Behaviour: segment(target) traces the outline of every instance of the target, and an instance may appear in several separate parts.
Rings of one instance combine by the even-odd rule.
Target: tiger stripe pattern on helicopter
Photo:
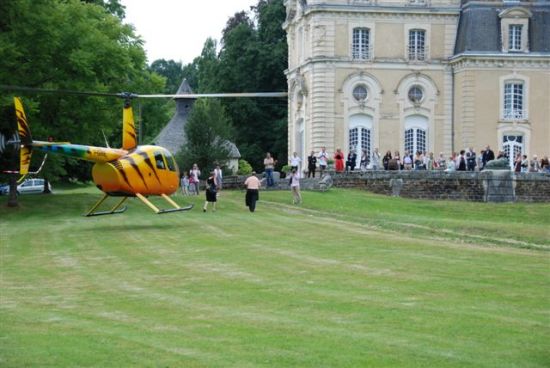
[[[130,156],[127,157],[120,160],[121,161],[128,161],[130,164],[138,174],[139,178],[140,177],[146,188],[148,188],[148,186],[142,172],[141,171],[135,160]]]
[[[143,157],[144,161],[148,166],[151,170],[155,176],[158,182],[160,183],[160,179],[150,158],[147,153],[148,152],[138,151],[136,153]]]
[[[126,101],[123,111],[123,127],[122,148],[126,150],[134,150],[137,146],[137,137],[133,115],[133,112],[129,101]]]

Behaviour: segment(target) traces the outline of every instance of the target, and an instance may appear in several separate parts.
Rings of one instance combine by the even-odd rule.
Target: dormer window
[[[522,30],[523,26],[518,24],[512,24],[510,25],[509,26],[509,32],[508,37],[509,51],[522,51]]]
[[[528,35],[529,19],[532,15],[530,11],[521,7],[513,7],[503,10],[499,15],[501,23],[501,36],[502,52],[529,52]]]

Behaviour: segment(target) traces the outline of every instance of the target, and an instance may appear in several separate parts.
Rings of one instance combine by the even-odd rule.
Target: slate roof
[[[492,1],[487,1],[483,2],[479,1],[472,2],[468,1],[463,1],[463,7],[461,12],[455,48],[455,54],[466,53],[502,53],[499,13],[507,8],[516,7],[522,7],[528,9],[532,14],[529,23],[529,51],[533,53],[550,53],[550,2],[546,0],[532,0],[530,1],[514,2],[504,3]]]
[[[191,111],[195,98],[177,97],[176,99],[176,111],[173,117],[154,140],[154,143],[167,149],[174,154],[178,153],[186,140],[184,129],[184,127],[187,122],[188,116]],[[228,147],[230,151],[230,158],[235,159],[241,157],[239,150],[234,143],[227,141],[225,143]],[[186,79],[184,79],[180,85],[176,94],[192,94],[193,92]]]

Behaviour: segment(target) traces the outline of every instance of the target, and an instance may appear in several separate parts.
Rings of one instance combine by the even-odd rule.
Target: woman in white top
[[[293,196],[293,204],[300,204],[302,201],[302,199],[300,191],[300,181],[299,183],[300,177],[299,173],[296,169],[292,169],[292,171],[290,177],[290,182],[289,182]]]
[[[291,168],[297,170],[295,171],[300,172],[300,168],[301,158],[297,156],[297,154],[295,151],[290,159],[290,164]]]

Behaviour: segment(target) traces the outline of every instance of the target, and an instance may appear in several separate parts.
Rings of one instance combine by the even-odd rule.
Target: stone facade
[[[372,151],[376,146],[383,152],[425,150],[450,156],[451,152],[472,147],[477,151],[489,145],[496,151],[503,150],[512,155],[519,153],[544,155],[550,153],[550,36],[550,3],[542,0],[502,1],[432,0],[286,0],[287,19],[284,25],[289,46],[287,75],[289,96],[288,107],[289,157],[295,150],[302,158],[324,146],[330,152],[356,150],[360,158],[362,150]]]

